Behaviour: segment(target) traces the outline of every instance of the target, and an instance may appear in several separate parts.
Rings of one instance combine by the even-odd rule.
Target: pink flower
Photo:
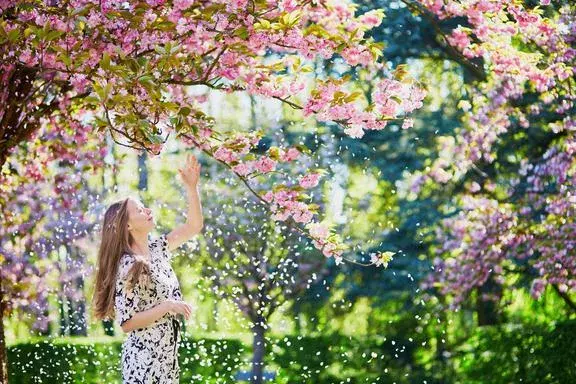
[[[323,254],[327,257],[331,257],[334,255],[335,245],[331,243],[326,243],[323,248],[322,250]]]
[[[282,153],[280,157],[282,161],[287,162],[292,161],[298,158],[300,154],[300,153],[296,148],[290,147],[286,152]]]
[[[274,195],[273,192],[269,191],[262,196],[262,197],[266,202],[271,203],[273,200]]]
[[[227,68],[222,68],[218,69],[217,73],[221,76],[226,78],[230,80],[235,80],[240,75],[240,71],[239,68],[235,67],[225,67]]]
[[[480,191],[481,189],[480,185],[476,182],[472,182],[468,189],[469,189],[470,192],[475,193]]]
[[[245,176],[249,174],[252,170],[252,169],[248,163],[240,163],[232,168],[234,172],[241,176]]]
[[[335,244],[331,243],[326,243],[322,249],[322,253],[323,253],[325,257],[329,258],[330,257],[334,257],[336,264],[338,265],[342,263],[342,256],[341,258],[342,251],[337,249]]]
[[[359,22],[369,27],[375,27],[381,24],[384,15],[383,11],[373,10],[364,14],[359,17]]]
[[[471,43],[471,41],[468,35],[467,35],[460,27],[454,30],[453,30],[451,34],[447,38],[450,44],[455,47],[461,51],[468,47]]]
[[[385,102],[378,106],[379,111],[383,116],[392,117],[396,116],[398,112],[400,105],[397,101],[390,99],[389,99],[385,101]]]
[[[267,173],[272,171],[275,169],[277,162],[269,158],[270,157],[263,156],[255,163],[255,167],[261,172],[263,173]]]
[[[82,74],[75,74],[70,78],[72,86],[75,88],[76,92],[81,93],[85,91],[89,83],[90,83],[87,79],[86,75]]]
[[[402,125],[402,129],[407,129],[413,127],[414,123],[414,120],[410,118],[406,118],[403,122]]]
[[[290,215],[290,212],[287,210],[285,210],[281,212],[276,212],[270,217],[274,220],[281,221],[283,221],[287,220]]]
[[[373,264],[377,267],[382,266],[385,268],[387,268],[390,261],[392,261],[394,253],[392,252],[387,251],[387,252],[376,253],[372,253],[371,256],[371,263]]]
[[[298,1],[294,0],[282,0],[281,3],[281,9],[282,9],[286,12],[291,12],[295,10],[296,10],[299,5]]]
[[[293,215],[294,220],[299,223],[307,223],[311,221],[313,217],[313,213],[306,209],[304,210],[300,210],[295,212]]]
[[[367,66],[373,61],[373,57],[371,52],[364,48],[363,49],[355,46],[353,47],[349,47],[345,49],[341,52],[342,57],[344,58],[349,65],[354,66],[360,64]]]
[[[282,190],[278,191],[274,194],[275,199],[280,203],[288,201],[291,201],[295,196],[296,198],[296,193],[295,191]]]
[[[356,138],[361,138],[363,137],[365,133],[361,125],[359,125],[355,124],[355,125],[348,126],[350,127],[344,129],[344,132],[351,137]]]
[[[174,8],[178,10],[184,10],[188,8],[193,4],[193,0],[175,0],[173,4],[174,4]]]
[[[318,185],[320,174],[314,173],[313,174],[309,174],[302,177],[299,181],[299,185],[305,189],[309,189],[314,187]]]
[[[544,280],[540,279],[534,279],[532,283],[530,292],[533,298],[538,299],[540,298],[545,290],[546,286],[546,282]]]
[[[310,235],[315,238],[324,240],[328,237],[329,233],[329,232],[328,228],[324,225],[320,223],[310,223],[309,226]]]
[[[214,157],[219,160],[228,163],[232,162],[232,161],[236,160],[236,156],[235,155],[232,151],[224,147],[219,147],[214,153]]]

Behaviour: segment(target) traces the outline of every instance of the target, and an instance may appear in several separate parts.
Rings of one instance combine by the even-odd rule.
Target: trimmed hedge
[[[439,372],[427,371],[415,361],[418,343],[395,336],[389,337],[352,338],[336,334],[319,337],[290,336],[269,340],[266,371],[276,371],[275,383],[313,383],[317,384],[340,383],[458,383],[474,384],[479,383],[503,384],[514,383],[554,384],[576,383],[576,320],[548,326],[509,325],[494,327],[483,327],[476,329],[472,337],[455,350],[449,360],[449,377],[438,379]],[[86,338],[67,339],[16,344],[8,348],[10,384],[47,383],[69,384],[76,383],[119,383],[121,343],[118,339],[95,340]],[[237,382],[234,378],[238,371],[250,369],[250,349],[237,340],[194,339],[184,337],[180,350],[181,382],[220,384]]]
[[[120,360],[122,342],[116,339],[96,342],[87,338],[77,339],[56,339],[33,343],[19,343],[8,348],[9,378],[10,384],[51,383],[65,384],[80,383],[121,383]],[[179,353],[179,361],[181,368],[181,381],[188,383],[210,383],[217,384],[235,382],[232,378],[242,363],[241,357],[244,353],[243,344],[237,340],[220,340],[183,338]]]
[[[314,337],[288,336],[275,341],[272,347],[272,357],[268,362],[278,366],[277,383],[393,383],[399,384],[406,383],[422,383],[425,378],[425,373],[422,368],[413,364],[413,355],[416,347],[415,343],[400,337],[388,338],[377,336],[366,338],[354,338],[336,334],[328,336]]]
[[[556,383],[560,384],[569,383],[576,383],[576,320],[551,325],[547,327],[540,325],[506,325],[494,327],[483,327],[478,329],[472,337],[468,339],[453,358],[453,365],[458,378],[457,382],[470,384],[481,383],[501,384],[518,383],[537,384]]]
[[[393,379],[397,383],[408,383],[416,377],[409,363],[413,350],[407,340],[376,337],[362,340],[335,334],[321,337],[309,337],[291,336],[269,340],[266,372],[275,371],[277,383],[388,383]],[[120,365],[121,341],[113,338],[101,341],[82,338],[72,339],[68,338],[34,343],[23,343],[12,346],[8,351],[10,383],[20,384],[37,383],[120,383]],[[184,338],[180,349],[181,383],[235,383],[236,372],[250,369],[250,348],[245,348],[239,340],[213,340]]]

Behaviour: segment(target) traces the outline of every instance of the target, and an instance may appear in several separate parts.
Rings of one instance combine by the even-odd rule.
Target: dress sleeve
[[[115,304],[119,326],[121,326],[139,311],[139,306],[143,292],[143,288],[139,282],[130,289],[127,286],[127,276],[128,272],[134,263],[134,259],[124,257],[119,268],[118,278],[116,283]]]
[[[163,260],[171,261],[169,260],[171,260],[173,256],[168,247],[167,234],[164,233],[157,238],[151,241],[151,250],[157,252]]]

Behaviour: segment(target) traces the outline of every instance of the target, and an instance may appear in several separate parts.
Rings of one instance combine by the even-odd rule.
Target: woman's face
[[[130,198],[127,203],[128,217],[128,224],[130,232],[143,232],[147,233],[153,229],[155,224],[153,215],[151,209],[147,208],[138,200]]]

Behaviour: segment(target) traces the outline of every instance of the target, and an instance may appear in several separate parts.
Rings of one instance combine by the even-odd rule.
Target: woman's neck
[[[132,251],[137,254],[149,258],[150,254],[148,247],[148,233],[132,233],[132,238],[133,236],[134,241],[130,246]]]

